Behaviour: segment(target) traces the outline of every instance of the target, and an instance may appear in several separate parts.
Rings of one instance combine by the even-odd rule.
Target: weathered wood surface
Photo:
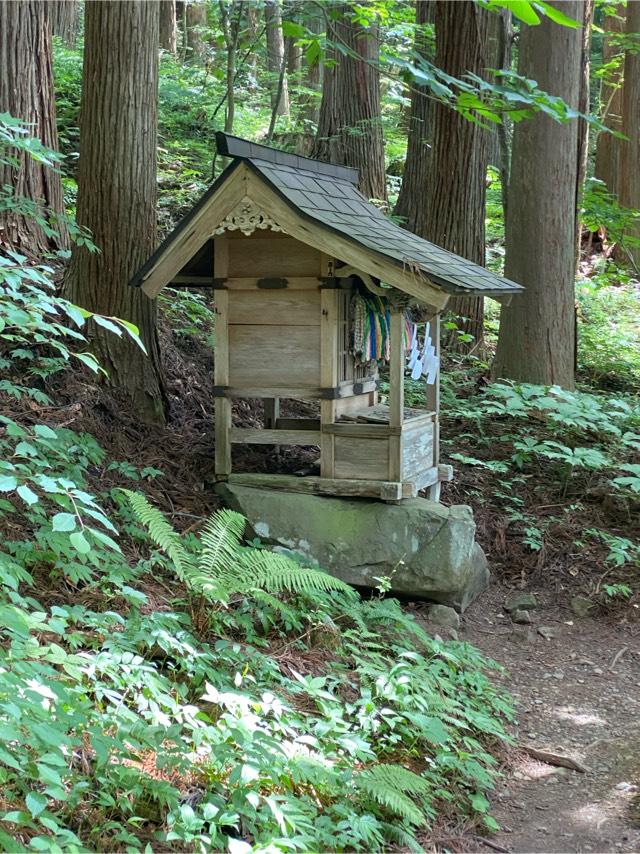
[[[415,498],[421,490],[429,488],[438,481],[438,470],[435,466],[423,471],[417,476],[415,476],[410,480],[403,482],[403,498]]]
[[[321,290],[321,303],[320,356],[321,363],[320,368],[321,387],[335,387],[338,383],[338,296],[336,292],[331,290]],[[323,431],[321,441],[321,477],[326,478],[332,478],[336,476],[335,454],[335,441],[332,434]],[[325,425],[332,424],[336,417],[336,406],[335,399],[321,401],[321,424]],[[329,270],[331,263],[328,257],[323,255],[320,261],[320,268],[321,274]]]
[[[426,470],[433,468],[433,453],[434,433],[433,424],[419,425],[416,429],[403,431],[402,438],[402,481],[412,480]],[[437,468],[436,473],[434,481],[437,481]]]
[[[320,377],[320,327],[273,326],[247,325],[229,325],[229,386],[297,387],[304,386],[316,387],[322,385]],[[273,395],[262,392],[259,397],[284,396],[283,394]]]
[[[335,478],[358,479],[388,481],[389,451],[389,439],[354,438],[350,437],[334,436],[334,452]]]
[[[219,290],[216,294],[215,304],[216,320],[216,344],[214,364],[214,382],[219,385],[227,385],[229,381],[229,349],[227,316],[228,318],[228,292]],[[228,398],[215,398],[214,408],[215,422],[214,430],[215,440],[215,472],[220,475],[230,473],[232,469],[231,447],[229,439],[229,432],[232,420],[231,402]],[[224,269],[226,262],[226,241],[216,241],[215,252],[215,263]]]
[[[229,324],[277,325],[320,326],[320,291],[296,291],[286,289],[282,290],[229,291]]]
[[[319,291],[321,284],[319,277],[315,276],[284,275],[276,278],[281,278],[286,284],[280,290],[306,291],[307,290]],[[265,290],[264,286],[259,284],[260,280],[269,277],[260,275],[253,276],[233,277],[227,277],[224,282],[225,289],[239,291],[248,291]]]
[[[304,430],[293,430],[258,428],[246,428],[232,427],[230,431],[230,442],[237,444],[259,444],[282,445],[300,445],[307,446],[320,444],[321,435],[320,431]]]
[[[233,278],[254,276],[258,278],[269,277],[283,277],[292,276],[311,277],[319,275],[320,252],[313,247],[292,238],[273,241],[256,232],[252,236],[241,239],[229,241],[229,271],[227,275]]]
[[[297,477],[293,475],[278,475],[243,473],[229,474],[228,482],[246,486],[253,486],[258,488],[279,489],[288,491],[331,496],[377,498],[385,500],[399,500],[402,496],[402,484],[379,481],[336,479],[317,477]]]

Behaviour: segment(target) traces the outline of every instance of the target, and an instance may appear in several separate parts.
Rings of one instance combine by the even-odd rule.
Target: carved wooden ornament
[[[214,235],[222,234],[226,231],[239,231],[246,236],[250,236],[257,230],[265,230],[269,229],[276,232],[285,231],[276,222],[257,206],[249,197],[245,196],[238,204],[219,224],[213,231]]]

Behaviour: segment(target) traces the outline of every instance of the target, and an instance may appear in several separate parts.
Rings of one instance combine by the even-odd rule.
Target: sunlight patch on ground
[[[555,710],[554,715],[560,719],[569,721],[579,726],[603,726],[607,724],[606,720],[599,716],[590,712],[581,712],[570,706],[565,706]]]

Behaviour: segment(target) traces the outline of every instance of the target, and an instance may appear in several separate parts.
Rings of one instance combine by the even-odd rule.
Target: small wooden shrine
[[[218,153],[232,158],[231,164],[131,281],[153,298],[166,286],[212,287],[215,291],[216,333],[214,378],[215,414],[215,475],[220,480],[340,496],[362,496],[394,501],[413,496],[424,489],[437,500],[441,480],[450,478],[450,467],[439,465],[439,316],[453,293],[505,300],[522,287],[424,240],[394,224],[356,189],[357,171],[293,155],[224,134],[217,134]],[[312,477],[232,472],[232,447],[240,443],[320,447],[320,474]],[[266,404],[263,428],[236,427],[232,417],[232,400],[239,398],[262,398]],[[409,410],[404,405],[405,370],[426,382],[426,410]],[[280,414],[281,399],[319,400],[319,418],[283,418]],[[385,405],[379,403],[378,366],[385,361],[389,364],[389,389]]]

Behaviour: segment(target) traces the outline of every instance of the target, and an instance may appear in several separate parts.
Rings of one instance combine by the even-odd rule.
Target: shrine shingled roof
[[[431,282],[448,294],[476,294],[480,296],[502,296],[523,290],[522,286],[418,236],[391,221],[357,189],[358,170],[291,154],[219,132],[216,137],[219,154],[233,158],[234,163],[218,180],[132,280],[132,285],[139,285],[182,230],[187,228],[192,216],[196,214],[237,163],[242,160],[273,189],[295,213],[352,242],[371,253],[384,258],[403,269],[421,273]]]

